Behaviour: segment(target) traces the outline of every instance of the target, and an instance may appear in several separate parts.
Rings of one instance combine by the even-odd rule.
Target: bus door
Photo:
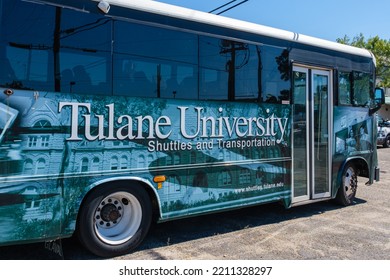
[[[330,175],[331,169],[331,150],[332,140],[331,136],[332,110],[332,79],[331,70],[318,69],[314,68],[293,66],[293,151],[292,202],[295,203],[331,197],[331,182]]]

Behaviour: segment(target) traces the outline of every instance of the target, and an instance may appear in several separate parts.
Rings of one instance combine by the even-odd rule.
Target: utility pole
[[[61,46],[60,45],[60,37],[61,23],[62,9],[58,7],[56,9],[55,20],[54,33],[53,37],[54,37],[53,49],[54,57],[54,83],[56,93],[61,91],[61,77],[60,68],[61,70],[60,63],[60,57],[59,55]]]
[[[234,101],[235,97],[235,83],[236,61],[236,55],[237,51],[246,51],[249,49],[243,43],[226,40],[223,40],[223,45],[221,49],[220,54],[230,54],[230,60],[228,60],[226,66],[228,73],[228,98],[230,101]]]
[[[235,98],[235,84],[236,62],[236,51],[246,51],[249,49],[242,43],[226,40],[222,40],[222,44],[220,54],[230,54],[230,60],[227,61],[226,68],[228,72],[228,99],[232,102]],[[220,15],[249,1],[250,0],[241,0],[239,3],[235,4],[238,0],[232,0],[210,11],[209,13],[214,13],[215,11],[217,15]],[[221,11],[219,10],[224,9]]]

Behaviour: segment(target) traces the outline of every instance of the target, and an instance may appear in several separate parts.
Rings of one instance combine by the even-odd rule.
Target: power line
[[[240,5],[245,4],[243,3],[250,1],[248,0],[242,0],[242,1],[223,10],[215,14],[219,15],[228,11]],[[222,9],[237,1],[238,0],[233,0],[226,3],[216,8],[209,12],[210,13],[212,13]]]
[[[209,12],[210,13],[212,13],[220,9],[225,7],[230,4],[237,1],[238,0],[233,0],[229,2],[224,4],[224,5],[218,7]]]

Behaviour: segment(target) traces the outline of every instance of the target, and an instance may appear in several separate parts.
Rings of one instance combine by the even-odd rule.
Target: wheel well
[[[350,161],[349,162],[353,164],[355,167],[357,171],[358,176],[366,177],[369,178],[369,171],[370,173],[367,162],[363,159],[359,158],[357,159],[353,159]]]
[[[116,180],[99,184],[89,190],[84,196],[80,204],[78,213],[81,211],[79,210],[83,207],[86,200],[89,195],[95,190],[99,188],[103,188],[108,187],[113,184],[122,184],[128,187],[128,188],[135,187],[141,187],[145,189],[151,201],[153,214],[152,221],[154,222],[158,220],[161,214],[157,197],[151,186],[144,182],[133,179],[129,179],[127,180]],[[79,214],[77,216],[77,224],[78,222],[78,217]],[[134,186],[130,186],[132,185],[133,182]]]
[[[143,182],[139,182],[145,189],[147,192],[151,200],[152,206],[153,217],[152,218],[152,222],[156,222],[161,216],[159,204],[156,194],[152,189],[150,186]]]

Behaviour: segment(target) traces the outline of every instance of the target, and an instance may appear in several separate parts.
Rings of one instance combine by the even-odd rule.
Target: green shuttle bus
[[[280,201],[286,208],[326,200],[334,200],[344,205],[352,204],[357,188],[357,176],[367,177],[369,185],[380,178],[377,164],[375,111],[381,106],[383,94],[380,90],[375,97],[375,59],[369,51],[272,28],[152,1],[126,0],[1,0],[0,6],[0,244],[4,245],[57,239],[78,235],[83,245],[98,256],[109,257],[124,254],[134,249],[142,242],[152,222],[160,222],[218,211]]]

